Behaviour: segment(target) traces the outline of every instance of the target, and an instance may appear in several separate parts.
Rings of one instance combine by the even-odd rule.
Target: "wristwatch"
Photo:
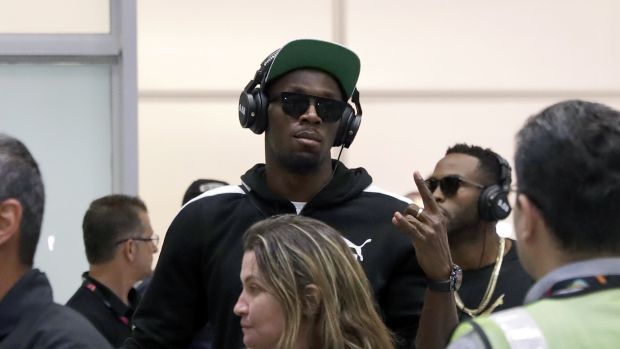
[[[463,276],[461,267],[456,264],[452,264],[450,275],[448,280],[438,281],[431,280],[427,279],[427,287],[431,290],[439,292],[451,292],[458,291],[461,285]]]

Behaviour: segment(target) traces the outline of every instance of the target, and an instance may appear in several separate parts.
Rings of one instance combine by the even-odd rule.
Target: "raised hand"
[[[424,206],[423,208],[415,204],[409,205],[403,213],[395,212],[392,221],[399,229],[410,236],[417,255],[418,262],[425,273],[428,279],[439,281],[448,279],[451,271],[452,262],[447,235],[447,219],[429,189],[425,184],[421,175],[416,171],[413,176],[414,180],[422,199]]]

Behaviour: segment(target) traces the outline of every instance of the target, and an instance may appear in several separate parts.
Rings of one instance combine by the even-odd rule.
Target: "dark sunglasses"
[[[343,101],[297,93],[291,92],[282,92],[280,95],[280,100],[283,112],[294,118],[298,118],[308,110],[311,99],[313,102],[318,116],[325,122],[331,123],[339,121],[347,107],[347,103],[343,102]],[[277,100],[277,98],[271,101]]]
[[[445,196],[449,197],[455,195],[461,185],[461,183],[465,183],[471,185],[480,189],[484,189],[485,186],[468,180],[457,175],[449,175],[440,179],[434,178],[429,178],[424,181],[426,185],[432,193],[439,187]]]

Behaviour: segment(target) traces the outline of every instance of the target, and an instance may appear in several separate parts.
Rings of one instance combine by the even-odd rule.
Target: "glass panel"
[[[52,283],[55,299],[63,304],[81,284],[80,274],[88,268],[85,256],[81,227],[83,215],[90,202],[97,197],[110,193],[112,180],[111,163],[111,95],[110,67],[106,65],[96,65],[0,64],[0,119],[1,131],[18,138],[27,145],[40,165],[46,189],[46,201],[43,226],[34,264],[46,272]]]
[[[110,33],[110,0],[47,0],[43,1],[37,0],[0,0],[0,34],[35,34],[39,33],[44,34]]]

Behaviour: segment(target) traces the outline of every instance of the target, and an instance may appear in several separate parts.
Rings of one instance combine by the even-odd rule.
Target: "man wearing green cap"
[[[425,282],[409,240],[390,223],[393,212],[404,210],[409,200],[385,192],[374,186],[371,177],[363,168],[349,169],[340,161],[331,159],[331,147],[349,147],[354,139],[361,122],[361,108],[356,85],[360,69],[360,61],[356,54],[343,46],[318,40],[295,40],[268,56],[241,94],[239,101],[239,118],[241,125],[257,134],[265,134],[265,164],[256,164],[241,177],[242,185],[221,187],[203,194],[183,207],[169,228],[153,281],[135,315],[133,336],[125,344],[125,348],[182,348],[190,341],[195,331],[208,322],[214,330],[213,348],[240,348],[244,338],[249,339],[253,330],[251,325],[240,326],[240,318],[233,314],[233,307],[241,291],[239,275],[243,253],[241,239],[246,229],[256,222],[275,215],[294,213],[318,219],[336,228],[366,272],[382,315],[387,325],[396,335],[398,347],[410,347],[416,330],[425,286]]]

